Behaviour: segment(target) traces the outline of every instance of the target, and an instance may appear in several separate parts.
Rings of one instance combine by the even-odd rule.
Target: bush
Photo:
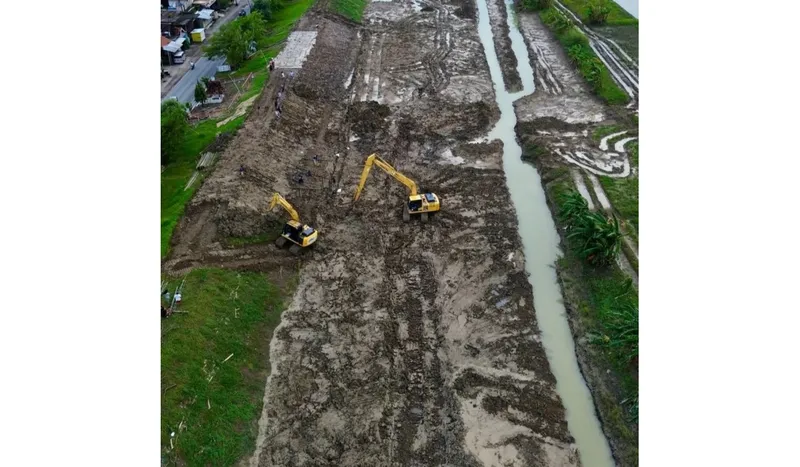
[[[573,27],[573,22],[564,13],[557,9],[553,8],[549,8],[542,12],[541,18],[543,22],[557,32],[562,33]]]
[[[586,18],[590,24],[601,25],[606,23],[611,10],[610,6],[606,0],[593,0],[586,6]]]
[[[522,0],[521,3],[523,9],[530,11],[537,11],[544,10],[552,6],[552,0]]]
[[[607,217],[600,213],[590,211],[586,201],[576,190],[570,190],[563,195],[559,217],[565,225],[568,232],[567,237],[579,258],[588,263],[595,266],[603,266],[611,264],[617,257],[621,249],[622,235],[618,221],[615,216]]]

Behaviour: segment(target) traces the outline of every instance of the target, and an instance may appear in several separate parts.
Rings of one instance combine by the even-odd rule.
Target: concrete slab
[[[297,31],[291,33],[284,48],[276,58],[275,63],[276,68],[293,69],[301,68],[306,59],[313,47],[316,40],[317,31]]]

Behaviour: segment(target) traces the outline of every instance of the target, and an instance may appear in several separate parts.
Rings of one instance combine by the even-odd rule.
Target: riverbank
[[[616,460],[620,466],[638,466],[638,356],[634,364],[625,360],[625,356],[617,352],[611,341],[614,314],[619,310],[632,307],[638,310],[638,292],[625,272],[617,264],[603,270],[584,265],[574,252],[563,223],[559,216],[563,202],[562,196],[569,191],[578,189],[596,211],[602,208],[593,186],[576,185],[576,169],[564,163],[560,157],[552,153],[547,143],[530,136],[538,132],[529,124],[516,128],[523,144],[523,160],[535,166],[541,175],[548,205],[553,215],[565,255],[556,262],[556,273],[563,292],[565,306],[580,368],[591,393],[604,431]],[[570,128],[581,134],[580,128]]]

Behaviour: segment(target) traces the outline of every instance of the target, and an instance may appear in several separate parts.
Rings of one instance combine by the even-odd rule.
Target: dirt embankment
[[[507,20],[508,12],[505,0],[486,0],[493,36],[494,45],[500,64],[506,89],[510,92],[517,92],[522,90],[522,84],[517,67],[518,63],[517,58],[511,47],[511,42],[509,36],[509,28]]]
[[[300,284],[271,342],[271,374],[266,390],[257,451],[250,465],[578,465],[577,454],[538,332],[515,216],[505,184],[500,143],[468,144],[487,133],[499,116],[474,19],[464,17],[464,3],[425,2],[421,10],[405,4],[377,2],[367,8],[364,29],[311,13],[300,27],[318,32],[315,46],[295,81],[289,84],[280,119],[272,117],[268,90],[199,190],[176,234],[175,247],[164,268],[176,272],[207,263],[271,272],[300,267]],[[256,236],[286,215],[265,212],[272,191],[280,191],[296,207],[303,220],[320,230],[319,246],[299,261],[267,244],[225,249],[225,236]],[[375,151],[442,200],[442,211],[428,224],[402,222],[401,211],[406,188],[375,168],[358,203],[351,201],[366,156]]]

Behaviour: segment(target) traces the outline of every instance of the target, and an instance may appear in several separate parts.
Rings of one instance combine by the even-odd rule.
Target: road
[[[185,74],[166,95],[162,100],[163,102],[174,97],[182,103],[194,103],[194,91],[196,84],[201,78],[215,76],[217,67],[225,62],[224,58],[211,59],[207,57],[202,57],[196,62],[194,70],[188,70]],[[240,1],[238,6],[232,6],[232,11],[211,28],[215,32],[224,24],[238,17],[239,10],[245,10],[249,15],[250,7],[247,1]]]
[[[168,94],[162,101],[176,97],[182,103],[190,103],[194,102],[194,92],[196,84],[202,77],[211,76],[216,74],[217,67],[225,62],[225,58],[211,59],[202,56],[197,62],[194,70],[189,70],[176,84]]]

